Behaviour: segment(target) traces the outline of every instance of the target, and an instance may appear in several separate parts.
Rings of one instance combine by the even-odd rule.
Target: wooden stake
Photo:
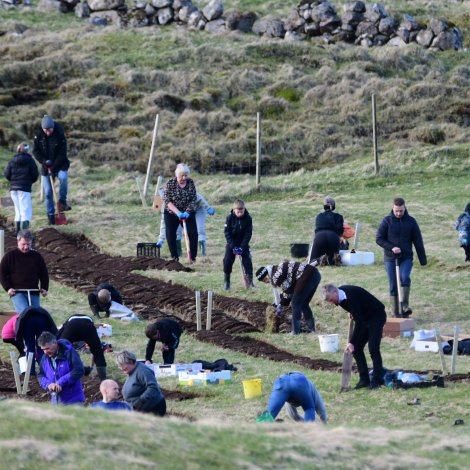
[[[137,176],[138,177],[135,177],[136,184],[138,189],[141,200],[143,207],[145,207],[147,206],[146,202],[141,186],[141,177]]]
[[[156,138],[158,133],[159,123],[159,114],[157,114],[155,120],[154,130],[153,132],[152,143],[149,158],[147,170],[143,191],[143,195],[144,199],[146,198],[149,184],[149,181],[151,177],[152,168],[155,154],[155,148]]]
[[[260,185],[260,177],[261,155],[261,114],[259,111],[257,114],[257,121],[256,144],[256,186],[259,187]]]
[[[208,294],[207,309],[206,326],[206,330],[209,331],[211,330],[212,309],[213,303],[213,291],[208,290]]]
[[[457,325],[454,328],[454,333],[453,346],[452,353],[451,370],[451,374],[455,374],[456,364],[457,355],[458,351],[458,336],[460,329]]]
[[[4,255],[4,246],[5,248],[4,237],[5,233],[4,230],[0,230],[0,259],[2,259]]]
[[[435,328],[435,339],[438,345],[438,349],[441,361],[442,369],[442,375],[447,375],[447,371],[442,345],[442,341],[439,330]]]
[[[15,352],[11,351],[10,355],[12,366],[17,392],[19,394],[21,394],[21,386],[20,379],[19,375],[18,364],[16,360],[16,356]]]
[[[30,374],[32,366],[33,357],[33,353],[28,352],[27,355],[27,366],[24,379],[22,391],[22,395],[26,395],[27,394],[30,376]]]
[[[376,110],[376,101],[375,94],[372,94],[372,116],[373,138],[374,158],[375,170],[375,174],[378,175],[379,173],[379,161],[378,156],[377,133]]]
[[[200,291],[196,291],[195,293],[196,299],[196,315],[197,331],[199,331],[202,329],[201,322],[201,293]]]

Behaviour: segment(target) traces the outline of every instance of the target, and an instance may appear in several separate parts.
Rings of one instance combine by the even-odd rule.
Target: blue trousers
[[[406,287],[411,287],[411,273],[413,265],[413,258],[406,258],[404,259],[399,259],[398,261],[400,269],[400,280],[401,286]],[[398,292],[396,280],[395,265],[395,261],[385,261],[385,267],[389,280],[390,292],[390,296],[398,296]]]
[[[275,380],[268,404],[267,409],[274,419],[275,419],[286,402],[290,402],[295,406],[301,406],[305,412],[304,421],[315,421],[315,404],[309,380],[303,374],[294,372],[289,374],[282,375]]]
[[[55,209],[52,188],[49,175],[41,177],[44,191],[44,198],[46,211],[47,215],[55,215]],[[59,185],[58,200],[65,203],[67,199],[68,187],[68,171],[60,170],[57,175],[59,180]],[[53,179],[55,182],[55,175],[53,175]]]
[[[16,313],[20,313],[26,308],[30,306],[28,299],[28,296],[27,292],[19,292],[12,296],[11,299]],[[38,307],[40,306],[40,297],[37,293],[33,295],[32,292],[30,296],[31,300],[31,306]]]

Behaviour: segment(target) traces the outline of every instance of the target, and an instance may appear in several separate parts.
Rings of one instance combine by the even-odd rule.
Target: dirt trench
[[[263,331],[265,324],[265,312],[269,304],[262,302],[254,302],[214,295],[214,306],[212,314],[212,331],[208,332],[204,331],[196,332],[195,292],[185,286],[146,277],[131,271],[137,270],[160,269],[184,271],[190,275],[191,270],[177,262],[164,260],[159,258],[109,256],[100,252],[98,248],[84,236],[64,234],[53,228],[46,228],[37,233],[36,247],[45,260],[52,278],[81,292],[90,293],[100,282],[110,282],[122,293],[124,302],[144,319],[149,320],[172,316],[180,322],[186,331],[200,340],[256,357],[302,365],[313,370],[340,370],[340,363],[294,355],[262,341],[247,337],[237,336],[237,334]],[[12,232],[7,232],[5,238],[6,249],[16,247],[16,240]],[[280,326],[280,332],[290,330],[290,326],[286,319]],[[202,293],[202,310],[206,309],[206,293]]]

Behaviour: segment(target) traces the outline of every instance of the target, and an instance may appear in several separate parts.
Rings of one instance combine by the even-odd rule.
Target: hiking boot
[[[54,214],[52,215],[48,215],[48,225],[55,225],[55,216]]]
[[[58,206],[58,208],[60,212],[69,211],[73,208],[72,207],[68,205],[66,201],[59,201]]]

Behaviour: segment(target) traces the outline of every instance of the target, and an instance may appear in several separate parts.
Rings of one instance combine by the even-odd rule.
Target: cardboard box
[[[147,364],[147,366],[153,370],[157,378],[175,376],[173,377],[177,377],[179,372],[187,371],[188,372],[194,372],[196,373],[202,370],[202,363],[177,363],[175,364]]]
[[[216,372],[202,370],[198,372],[191,372],[183,371],[178,373],[179,383],[182,385],[187,385],[191,386],[196,385],[205,385],[222,384],[228,381],[231,381],[231,371],[227,370]]]
[[[428,340],[425,340],[421,341],[416,341],[415,344],[415,351],[422,352],[432,352],[436,353],[440,351],[439,350],[438,344],[436,341]],[[445,342],[441,342],[441,345],[445,345]]]
[[[411,318],[399,318],[389,317],[384,327],[383,331],[383,335],[389,337],[412,337],[416,325],[416,321]]]
[[[7,322],[9,320],[17,313],[13,312],[0,312],[0,330],[4,328],[3,327]]]
[[[340,250],[341,261],[342,265],[348,266],[361,265],[369,265],[374,264],[374,252],[357,251],[354,253],[352,253],[348,250]]]
[[[97,329],[97,331],[99,338],[109,337],[112,336],[112,326],[108,324],[100,324],[100,325]]]

